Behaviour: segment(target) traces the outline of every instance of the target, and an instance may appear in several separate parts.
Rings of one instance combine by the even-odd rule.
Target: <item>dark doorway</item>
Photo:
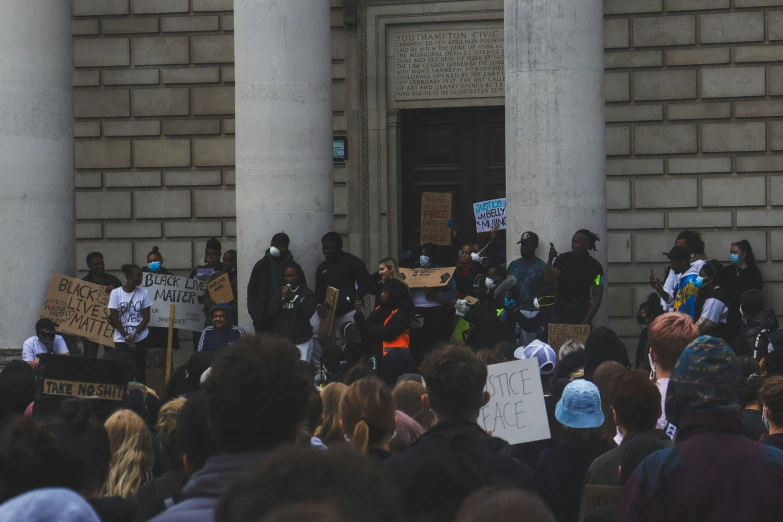
[[[487,242],[489,234],[477,237],[472,204],[478,202],[505,196],[505,131],[504,106],[487,107],[448,109],[432,109],[401,111],[402,119],[401,155],[402,159],[402,244],[404,250],[410,250],[416,255],[420,240],[421,196],[423,192],[452,193],[452,215],[459,234],[459,242]],[[459,244],[440,248],[437,262],[447,265],[455,262]],[[501,234],[496,243],[503,248],[505,241]]]

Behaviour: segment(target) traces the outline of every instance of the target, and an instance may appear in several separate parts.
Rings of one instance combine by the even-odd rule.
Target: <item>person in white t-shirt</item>
[[[122,265],[122,269],[127,281],[122,287],[112,290],[108,305],[112,324],[115,329],[113,338],[116,350],[130,350],[136,366],[136,380],[142,383],[146,381],[145,369],[146,365],[146,357],[149,346],[147,341],[149,333],[147,326],[150,320],[150,309],[152,301],[146,289],[140,286],[142,282],[142,270],[136,265]]]
[[[23,345],[23,360],[28,363],[31,367],[36,368],[39,363],[38,355],[46,354],[69,355],[69,351],[63,338],[56,334],[55,325],[50,319],[42,318],[35,324],[36,335],[27,339]]]
[[[662,414],[657,423],[657,428],[665,430],[669,436],[673,439],[677,429],[667,421],[665,408],[666,398],[670,377],[679,358],[686,346],[700,335],[698,327],[694,323],[690,316],[681,313],[671,312],[662,315],[653,321],[648,328],[648,335],[650,347],[649,357],[651,366],[654,370],[655,383],[661,393],[662,409]]]

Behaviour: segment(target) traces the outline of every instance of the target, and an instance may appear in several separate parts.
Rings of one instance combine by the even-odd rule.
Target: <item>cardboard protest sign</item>
[[[207,282],[199,280],[162,274],[145,273],[142,284],[148,291],[153,302],[149,326],[162,327],[168,326],[169,320],[170,304],[175,304],[174,328],[200,332],[204,329],[205,321],[205,313],[202,306],[197,299],[203,295],[207,287]]]
[[[456,267],[448,268],[427,268],[407,269],[403,268],[399,269],[400,277],[410,288],[430,288],[446,286],[451,279]]]
[[[486,389],[491,395],[489,403],[481,409],[478,420],[479,425],[486,431],[491,431],[494,436],[504,439],[510,444],[515,444],[551,438],[537,359],[525,359],[505,363],[489,365]]]
[[[490,200],[473,204],[474,215],[476,222],[476,226],[477,232],[490,232],[492,228],[496,227],[500,230],[506,229],[506,198],[500,198],[498,199]]]
[[[100,399],[118,401],[122,401],[124,397],[125,386],[108,384],[69,381],[63,380],[43,379],[43,394],[90,399]]]
[[[451,231],[448,226],[448,222],[451,218],[452,200],[452,193],[441,193],[423,192],[421,200],[420,243],[423,244],[430,243],[447,246],[451,244]]]
[[[76,336],[110,347],[114,347],[113,336],[114,330],[110,323],[108,308],[109,295],[105,287],[60,274],[54,274],[48,289],[44,302],[41,317],[51,319],[57,326],[57,332]]]
[[[163,397],[165,389],[166,348],[153,348],[148,350],[146,362],[146,385],[157,393],[159,397]]]
[[[557,353],[562,345],[571,340],[574,340],[583,344],[585,343],[590,333],[591,329],[590,325],[550,324],[548,332],[548,343]]]
[[[225,273],[211,281],[208,282],[208,287],[211,299],[216,303],[230,303],[234,301],[233,292],[228,274]]]
[[[462,344],[466,343],[472,329],[474,325],[465,320],[464,317],[460,317],[457,321],[454,329],[450,338],[450,341],[454,343]]]
[[[585,518],[597,508],[608,505],[619,503],[623,489],[623,487],[619,486],[591,485],[586,485],[585,489],[584,512]]]
[[[324,337],[332,334],[337,306],[337,302],[339,298],[339,290],[333,287],[328,287],[326,292],[324,305],[323,305],[327,313],[325,317],[321,318],[318,331],[319,337]]]

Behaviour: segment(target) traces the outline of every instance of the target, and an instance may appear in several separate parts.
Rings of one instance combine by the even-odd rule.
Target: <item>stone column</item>
[[[322,0],[235,0],[236,124],[236,198],[241,322],[247,328],[252,327],[247,311],[245,290],[253,266],[263,255],[274,233],[284,231],[292,238],[290,248],[297,262],[302,265],[311,289],[315,284],[315,267],[323,260],[320,239],[333,225],[333,206],[331,68],[329,2]]]
[[[603,0],[505,0],[506,149],[507,243],[509,261],[519,256],[517,242],[524,231],[531,230],[540,236],[538,256],[546,261],[551,241],[561,253],[570,250],[572,234],[578,229],[587,228],[600,235],[599,251],[593,254],[606,266],[606,225],[603,66]],[[607,307],[605,301],[596,321],[605,324]]]
[[[54,272],[75,275],[75,239],[74,192],[71,9],[71,0],[10,0],[3,3],[0,19],[0,243],[0,263],[3,267],[3,289],[0,301],[0,348],[21,348],[25,339],[34,334],[34,325],[39,317],[47,287]]]

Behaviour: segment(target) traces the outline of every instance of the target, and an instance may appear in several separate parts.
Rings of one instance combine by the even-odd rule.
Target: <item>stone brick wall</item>
[[[669,250],[679,230],[693,228],[703,231],[709,257],[727,262],[730,244],[744,238],[751,242],[761,265],[772,306],[783,312],[783,158],[783,0],[605,0],[605,28],[607,183],[610,275],[609,309],[611,325],[634,346],[639,330],[634,318],[639,303],[651,292],[648,282],[650,268],[661,278],[666,261],[661,253]]]

